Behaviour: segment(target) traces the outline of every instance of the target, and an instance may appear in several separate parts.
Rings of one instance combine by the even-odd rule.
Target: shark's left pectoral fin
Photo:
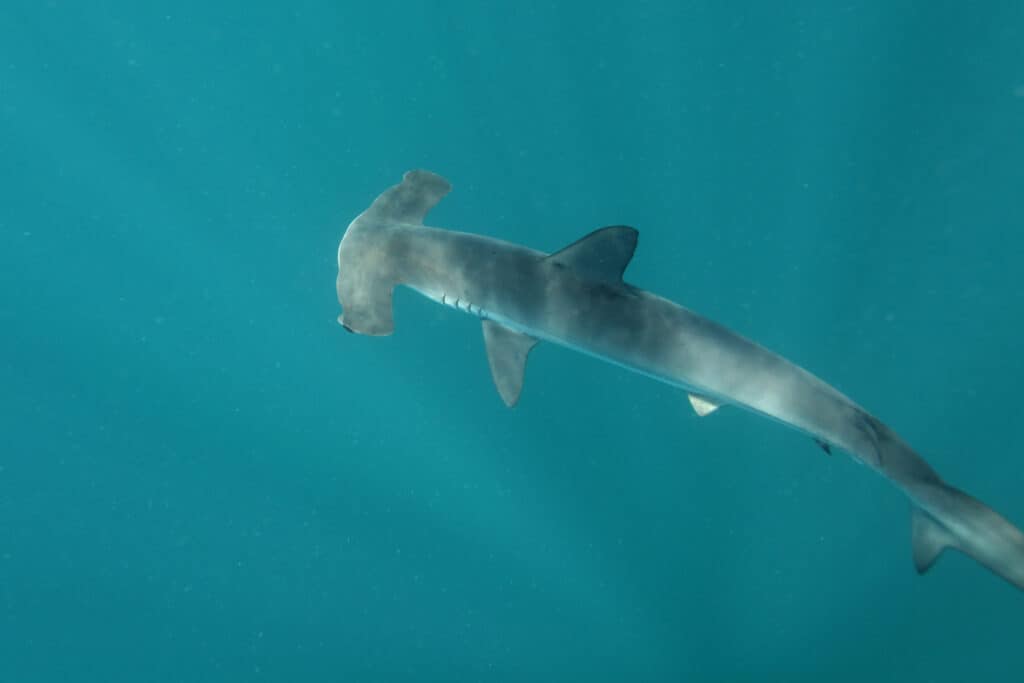
[[[522,388],[527,358],[530,351],[537,344],[537,339],[503,326],[491,320],[484,320],[482,325],[489,364],[494,382],[503,401],[509,407],[513,407],[518,401]]]
[[[688,397],[691,405],[698,416],[703,417],[717,410],[720,406],[720,404],[700,395],[689,393]]]
[[[950,547],[955,547],[954,539],[949,532],[924,511],[915,507],[912,514],[912,544],[913,560],[918,574],[924,574],[933,566],[945,548]]]

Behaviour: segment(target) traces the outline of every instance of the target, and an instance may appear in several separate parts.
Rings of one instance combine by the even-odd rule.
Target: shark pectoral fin
[[[954,539],[946,530],[924,511],[915,507],[912,514],[912,544],[913,560],[918,574],[924,574],[931,568],[946,547],[954,546]]]
[[[701,417],[705,416],[713,412],[719,408],[720,404],[702,396],[690,393],[688,396],[690,402],[697,415]]]
[[[428,211],[436,205],[451,189],[450,183],[441,176],[425,170],[412,170],[405,173],[401,183],[390,188],[381,194],[366,211],[366,215],[378,219],[410,224],[420,225]]]
[[[522,388],[527,358],[530,351],[537,344],[537,339],[503,326],[490,320],[484,320],[482,326],[490,369],[497,389],[504,403],[509,407],[513,407],[518,401]]]
[[[570,268],[592,279],[617,284],[621,283],[623,273],[633,256],[637,244],[638,230],[628,226],[608,226],[594,231],[566,247],[548,256],[547,261]]]

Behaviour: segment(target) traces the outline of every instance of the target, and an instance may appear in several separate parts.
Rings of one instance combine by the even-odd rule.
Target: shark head
[[[392,334],[394,327],[392,309],[392,292],[399,279],[399,275],[408,245],[397,237],[402,230],[421,225],[425,216],[451,189],[450,184],[440,176],[422,169],[406,172],[401,183],[383,192],[368,209],[351,222],[345,232],[338,249],[338,274],[336,282],[337,295],[343,311],[337,320],[348,331],[360,334],[379,336]]]

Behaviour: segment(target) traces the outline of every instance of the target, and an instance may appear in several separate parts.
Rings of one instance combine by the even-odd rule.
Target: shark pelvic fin
[[[918,574],[924,574],[932,567],[946,547],[954,546],[954,540],[950,534],[930,516],[919,508],[915,507],[912,513],[912,544],[913,560]]]
[[[451,190],[451,185],[441,176],[425,170],[412,170],[405,173],[401,183],[390,188],[381,194],[366,211],[367,216],[376,219],[416,225],[421,225],[425,215]]]
[[[720,404],[713,401],[705,397],[690,393],[688,396],[691,405],[698,416],[703,417],[713,412],[719,408]]]
[[[522,388],[527,358],[529,353],[539,340],[501,325],[491,320],[484,320],[482,326],[489,364],[494,382],[499,393],[506,406],[513,407],[518,401]]]
[[[608,226],[594,231],[566,247],[548,256],[547,261],[569,267],[589,278],[614,284],[621,283],[623,274],[633,256],[637,244],[638,230],[628,226]]]

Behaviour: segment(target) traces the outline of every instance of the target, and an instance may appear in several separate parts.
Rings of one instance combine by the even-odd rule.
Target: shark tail
[[[977,499],[945,483],[933,468],[891,429],[872,416],[865,416],[876,459],[875,468],[905,491],[914,505],[911,522],[912,556],[918,574],[927,574],[947,548],[958,550],[1020,589],[1024,589],[1024,533],[1004,517]]]
[[[918,573],[923,575],[932,567],[947,548],[956,549],[1020,589],[1024,589],[1024,534],[1016,526],[994,510],[967,494],[943,483],[929,484],[928,503],[934,514],[916,506],[913,511],[911,527],[913,562]]]

